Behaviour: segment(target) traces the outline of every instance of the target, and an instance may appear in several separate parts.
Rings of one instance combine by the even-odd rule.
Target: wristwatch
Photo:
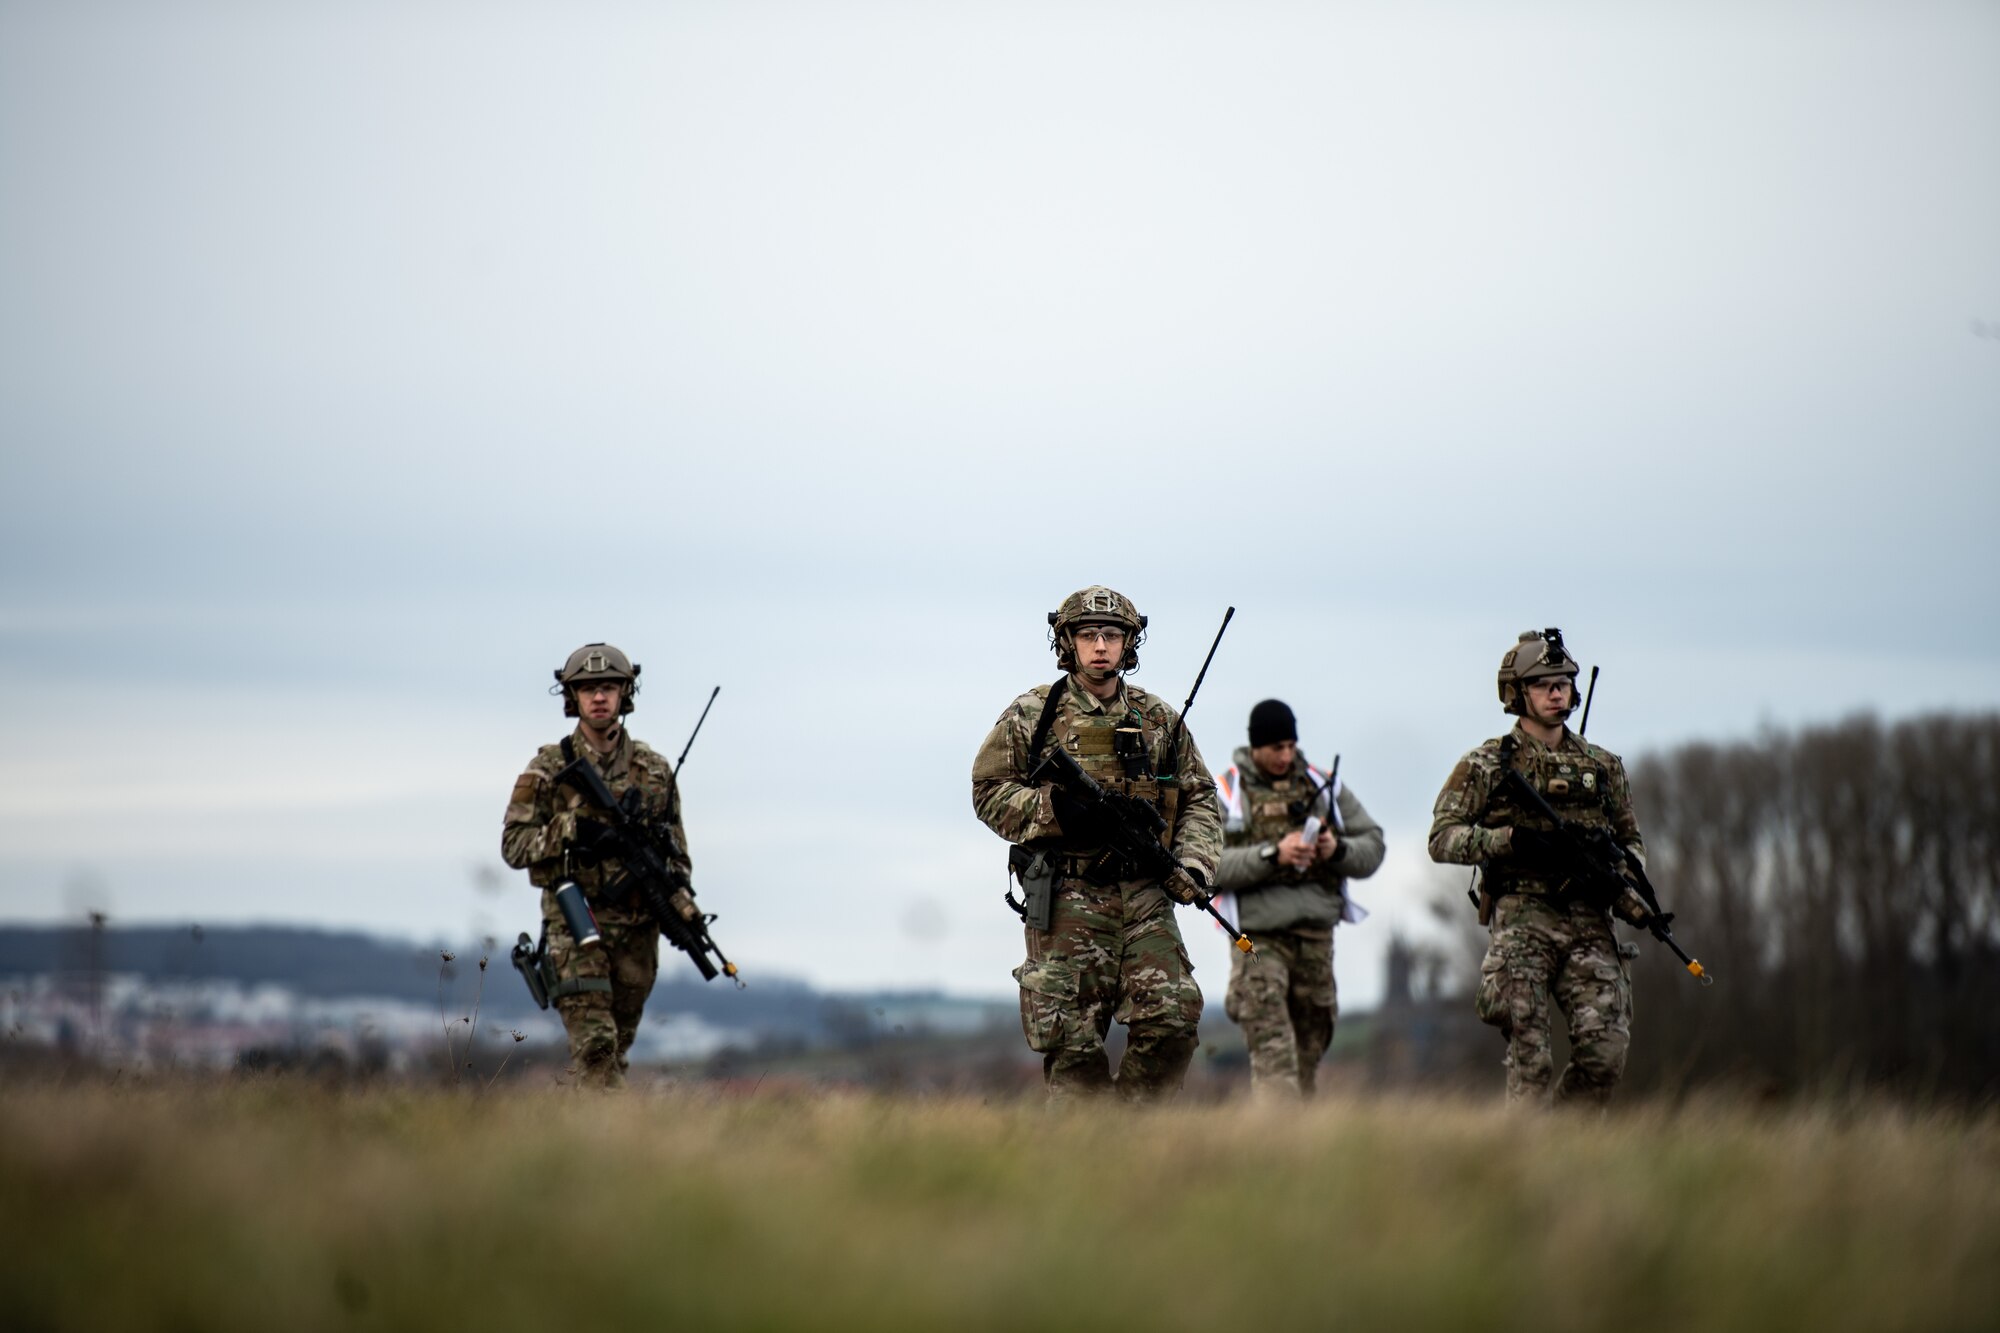
[[[1278,849],[1275,843],[1266,842],[1258,851],[1259,859],[1267,863],[1276,863]]]

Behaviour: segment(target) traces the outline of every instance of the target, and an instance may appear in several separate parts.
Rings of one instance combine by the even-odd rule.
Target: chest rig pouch
[[[564,848],[563,854],[563,878],[574,881],[591,901],[601,904],[616,903],[628,907],[637,907],[636,892],[628,890],[621,898],[611,892],[614,882],[620,879],[622,867],[609,858],[605,848],[585,841]],[[629,763],[623,776],[629,784],[618,799],[626,816],[644,822],[650,807],[647,794],[637,783],[639,775]],[[572,802],[569,807],[587,818],[591,806],[572,788],[564,787]],[[564,736],[559,745],[566,763],[578,762],[573,737]],[[613,783],[613,775],[600,769],[608,787]]]
[[[1046,743],[1063,745],[1080,768],[1107,790],[1147,801],[1162,809],[1169,821],[1162,840],[1170,840],[1178,786],[1154,775],[1151,741],[1142,716],[1129,707],[1123,715],[1072,710],[1065,733],[1051,741],[1059,705],[1069,686],[1067,674],[1052,685],[1041,709],[1027,754],[1030,772],[1040,761]],[[1022,899],[1017,903],[1010,890],[1005,899],[1030,927],[1049,929],[1054,895],[1065,871],[1098,885],[1117,883],[1135,874],[1123,857],[1107,849],[1058,845],[1035,847],[1016,845],[1009,851],[1009,871],[1022,887]]]
[[[1162,808],[1167,787],[1155,774],[1152,756],[1152,739],[1140,714],[1129,707],[1122,715],[1105,712],[1076,712],[1069,720],[1070,732],[1062,741],[1082,769],[1107,790]],[[1088,882],[1102,887],[1135,877],[1138,872],[1125,857],[1107,848],[1068,848],[1078,873]]]
[[[1081,713],[1070,719],[1070,730],[1063,742],[1085,772],[1107,789],[1158,804],[1162,785],[1153,771],[1151,751],[1143,720],[1135,711],[1128,711],[1123,717],[1102,713]]]
[[[1520,776],[1539,793],[1564,821],[1584,829],[1611,827],[1606,808],[1606,774],[1602,766],[1585,756],[1559,750],[1534,752],[1527,763],[1519,766]],[[1565,902],[1575,895],[1563,889],[1567,876],[1560,865],[1529,864],[1514,860],[1482,867],[1481,880],[1486,892],[1496,899],[1510,893],[1527,893]],[[1545,816],[1516,797],[1508,783],[1497,783],[1478,822],[1487,827],[1518,826],[1553,833],[1554,827]],[[1513,766],[1521,753],[1515,735],[1510,732],[1501,739],[1499,755],[1502,769]]]

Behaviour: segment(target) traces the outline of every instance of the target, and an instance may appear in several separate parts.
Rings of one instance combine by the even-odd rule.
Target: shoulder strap
[[[574,763],[576,759],[575,749],[572,735],[565,735],[560,741],[560,749],[566,763]]]
[[[1499,752],[1500,768],[1484,802],[1472,821],[1475,825],[1481,823],[1490,811],[1504,784],[1505,770],[1511,767],[1518,741],[1515,732],[1511,729],[1500,739]]]
[[[1068,683],[1067,672],[1052,685],[1040,712],[1030,741],[1028,759],[1028,768],[1031,772],[1039,762],[1042,750],[1054,722],[1060,695]]]

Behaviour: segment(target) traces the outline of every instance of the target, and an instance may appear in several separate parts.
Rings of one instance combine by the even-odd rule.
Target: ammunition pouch
[[[1489,865],[1482,869],[1479,885],[1480,892],[1495,903],[1511,894],[1536,898],[1546,902],[1559,911],[1566,911],[1573,903],[1582,902],[1603,911],[1609,911],[1611,899],[1599,889],[1582,885],[1572,876],[1561,889],[1545,888],[1533,878],[1518,873],[1510,874]],[[1560,872],[1541,871],[1538,867],[1536,876],[1560,880],[1566,877]]]
[[[1078,877],[1097,887],[1106,887],[1139,877],[1140,871],[1132,865],[1129,859],[1115,849],[1106,848],[1096,852],[1068,858]]]

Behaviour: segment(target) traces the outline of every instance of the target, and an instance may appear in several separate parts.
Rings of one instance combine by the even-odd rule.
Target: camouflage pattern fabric
[[[1065,681],[1047,744],[1065,746],[1091,776],[1109,788],[1150,799],[1158,798],[1161,786],[1156,780],[1128,778],[1111,745],[1114,728],[1136,717],[1146,757],[1154,776],[1166,767],[1168,745],[1179,717],[1171,706],[1137,686],[1122,682],[1120,695],[1109,702],[1098,701],[1071,678]],[[1028,748],[1050,686],[1037,686],[1010,703],[983,741],[973,766],[973,802],[978,818],[1001,837],[1019,844],[1063,835],[1051,805],[1048,784],[1027,786]],[[1178,803],[1172,850],[1181,864],[1199,869],[1205,882],[1214,883],[1222,844],[1221,815],[1213,782],[1190,732],[1180,736]]]
[[[1310,1097],[1316,1090],[1316,1072],[1334,1033],[1337,1016],[1337,994],[1333,971],[1333,927],[1329,925],[1271,932],[1247,931],[1256,951],[1253,956],[1231,949],[1232,971],[1224,1008],[1228,1017],[1243,1029],[1249,1054],[1253,1097]]]
[[[1629,974],[1612,933],[1609,910],[1633,920],[1645,913],[1643,903],[1629,890],[1612,904],[1568,897],[1569,882],[1561,867],[1514,855],[1513,828],[1550,829],[1547,819],[1524,804],[1500,780],[1501,738],[1493,738],[1461,758],[1436,799],[1428,849],[1436,862],[1480,865],[1483,887],[1496,896],[1489,948],[1484,958],[1476,1008],[1481,1020],[1499,1028],[1507,1043],[1507,1094],[1511,1101],[1543,1101],[1554,1081],[1550,1038],[1556,1010],[1568,1020],[1573,1054],[1554,1093],[1559,1100],[1582,1096],[1602,1104],[1622,1076],[1630,1035],[1631,1001]],[[1623,765],[1618,756],[1564,729],[1555,747],[1545,745],[1517,724],[1513,730],[1514,765],[1564,819],[1583,827],[1604,829],[1643,860],[1644,850]]]
[[[553,1000],[568,1033],[572,1071],[582,1084],[603,1087],[621,1086],[640,1016],[657,976],[659,930],[635,892],[612,896],[608,889],[622,871],[615,859],[586,867],[567,856],[578,816],[590,813],[574,786],[556,783],[555,777],[566,765],[560,745],[542,746],[515,784],[503,824],[502,855],[511,867],[528,870],[530,882],[540,888],[551,969],[558,982],[587,977],[609,978],[613,991],[562,996]],[[594,751],[580,725],[572,734],[573,750],[598,768],[612,792],[622,797],[629,788],[638,787],[648,811],[668,811],[678,844],[685,849],[676,783],[668,761],[623,730],[608,755]],[[576,949],[551,890],[567,876],[584,888],[605,943],[603,951]],[[684,855],[678,864],[691,868]]]
[[[1500,784],[1501,738],[1492,738],[1462,757],[1448,778],[1435,803],[1428,848],[1434,861],[1456,864],[1492,864],[1495,879],[1506,879],[1508,892],[1551,894],[1560,892],[1564,881],[1548,867],[1514,863],[1506,830],[1515,827],[1550,828],[1546,819],[1517,800],[1513,792]],[[1546,746],[1517,724],[1513,731],[1516,768],[1564,819],[1589,828],[1608,828],[1619,843],[1632,849],[1644,861],[1644,846],[1632,805],[1629,784],[1620,757],[1564,729],[1557,746]]]
[[[980,747],[973,769],[973,801],[978,817],[1004,839],[1048,849],[1060,856],[1059,882],[1049,931],[1024,927],[1028,960],[1013,973],[1020,985],[1023,1026],[1030,1048],[1042,1054],[1051,1103],[1110,1092],[1136,1104],[1164,1100],[1177,1093],[1196,1046],[1201,997],[1164,888],[1143,880],[1093,885],[1078,872],[1099,848],[1063,833],[1047,785],[1027,785],[1029,743],[1050,688],[1043,685],[1020,696],[1005,710]],[[1180,736],[1176,785],[1160,783],[1177,717],[1171,706],[1126,682],[1112,701],[1099,701],[1071,679],[1063,682],[1047,744],[1064,746],[1092,776],[1109,788],[1164,805],[1172,788],[1179,797],[1170,849],[1178,861],[1213,883],[1221,846],[1221,819],[1213,783],[1191,735]],[[1129,1045],[1114,1079],[1103,1044],[1112,1021],[1126,1025]]]
[[[1497,1027],[1506,1040],[1506,1094],[1511,1103],[1543,1103],[1554,1079],[1551,1038],[1552,1007],[1567,1019],[1572,1056],[1553,1092],[1556,1101],[1582,1099],[1603,1105],[1622,1076],[1629,1044],[1632,1001],[1629,973],[1603,909],[1574,901],[1565,909],[1534,895],[1510,895],[1496,903],[1490,945],[1483,961],[1476,1005],[1481,1020]]]
[[[1178,1092],[1197,1045],[1202,998],[1168,901],[1157,887],[1135,883],[1101,887],[1070,879],[1057,892],[1049,932],[1025,928],[1028,959],[1013,974],[1020,985],[1023,1028],[1030,1048],[1041,1054],[1051,1104],[1114,1092],[1127,1103],[1144,1104],[1169,1100]],[[1104,1042],[1112,1020],[1127,1026],[1127,1047],[1114,1080]],[[1139,908],[1141,899],[1152,902],[1150,911]]]
[[[569,1043],[571,1076],[583,1087],[622,1088],[629,1070],[628,1056],[647,999],[656,979],[659,960],[659,930],[649,913],[593,909],[604,946],[600,949],[578,949],[552,899],[545,908],[549,972],[560,982],[584,978],[609,978],[613,990],[559,996],[552,1001],[562,1020]]]
[[[566,764],[559,743],[541,747],[517,780],[504,817],[501,855],[510,867],[527,870],[532,885],[548,889],[565,877],[565,853],[574,839],[575,819],[590,812],[577,788],[554,781]],[[580,725],[571,735],[575,753],[593,762],[612,792],[622,798],[632,786],[641,790],[648,814],[667,813],[682,850],[686,845],[676,781],[668,761],[621,728],[617,742],[607,755],[592,750]],[[566,872],[596,900],[600,888],[618,877],[621,868],[614,859],[592,867],[571,863]],[[679,863],[684,870],[692,868],[684,855]]]

